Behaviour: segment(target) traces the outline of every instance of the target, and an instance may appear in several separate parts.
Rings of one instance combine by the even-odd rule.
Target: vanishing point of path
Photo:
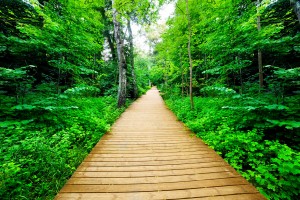
[[[152,88],[126,110],[113,126],[111,131],[105,135],[86,158],[56,197],[56,200],[70,199],[101,200],[111,199],[130,200],[165,199],[190,199],[235,200],[255,200],[266,199],[230,166],[214,151],[206,145],[198,138],[191,136],[191,132],[180,122],[176,118],[174,114],[167,109],[156,88]]]

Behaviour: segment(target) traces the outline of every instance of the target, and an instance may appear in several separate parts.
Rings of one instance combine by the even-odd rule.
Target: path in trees
[[[214,151],[207,146],[198,138],[190,136],[192,133],[180,122],[176,118],[174,114],[169,110],[166,107],[156,88],[152,88],[144,96],[133,103],[114,125],[110,133],[106,134],[94,148],[56,197],[56,199],[128,199],[132,200],[159,199],[229,199],[227,200],[242,199],[265,199],[262,195],[230,166]]]

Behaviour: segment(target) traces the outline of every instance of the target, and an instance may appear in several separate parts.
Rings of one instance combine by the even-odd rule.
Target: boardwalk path
[[[102,200],[106,199],[135,200],[158,199],[180,199],[249,200],[264,199],[253,186],[252,186],[243,178],[219,156],[199,139],[195,137],[191,137],[191,132],[185,128],[183,124],[177,120],[174,114],[167,109],[157,90],[154,88],[145,95],[130,106],[127,110],[114,125],[111,132],[105,135],[95,147],[56,197],[57,200],[66,199],[84,199],[88,200],[97,199]]]

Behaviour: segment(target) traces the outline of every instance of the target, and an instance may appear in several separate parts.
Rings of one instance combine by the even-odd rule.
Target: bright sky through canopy
[[[149,53],[150,49],[147,39],[145,35],[146,34],[144,30],[141,26],[134,23],[132,25],[133,36],[134,40],[134,44],[138,50],[145,54]],[[163,5],[159,12],[159,19],[157,23],[158,24],[165,24],[167,20],[174,12],[174,3],[171,3]]]

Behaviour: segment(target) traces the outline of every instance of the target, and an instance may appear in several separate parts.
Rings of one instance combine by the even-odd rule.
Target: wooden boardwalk
[[[219,156],[199,139],[191,136],[191,132],[178,121],[173,113],[167,109],[157,90],[153,88],[145,95],[130,106],[113,126],[111,131],[105,135],[86,158],[56,197],[55,200],[70,199],[103,200],[107,199],[134,200],[159,199],[189,199],[238,200],[256,200],[265,199],[261,194]]]

